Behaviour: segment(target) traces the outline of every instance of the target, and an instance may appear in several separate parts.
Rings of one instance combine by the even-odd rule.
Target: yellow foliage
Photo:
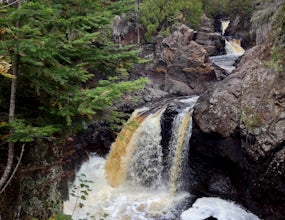
[[[11,66],[12,65],[3,60],[1,60],[0,63],[0,74],[4,76],[5,77],[12,79],[15,79],[15,76],[11,75],[13,74],[8,73]],[[1,56],[0,59],[2,58]]]
[[[6,34],[6,30],[0,27],[0,34]]]

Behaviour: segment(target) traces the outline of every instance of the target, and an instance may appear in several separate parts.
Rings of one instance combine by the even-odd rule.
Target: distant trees
[[[255,0],[202,0],[204,10],[207,15],[212,17],[221,16],[228,16],[232,14],[240,14],[246,16],[251,16],[252,11]]]
[[[144,0],[141,5],[140,10],[140,16],[141,22],[147,31],[144,37],[148,40],[150,40],[152,35],[157,32],[164,30],[176,21],[179,21],[188,24],[192,28],[197,28],[200,24],[203,11],[202,10],[202,5],[200,0],[190,0],[192,1],[186,0],[155,0],[157,1],[149,0]]]

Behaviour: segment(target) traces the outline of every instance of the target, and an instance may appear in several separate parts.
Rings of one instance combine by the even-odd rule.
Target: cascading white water
[[[192,106],[183,110],[182,113],[177,115],[174,120],[174,125],[172,129],[172,135],[170,145],[169,164],[171,164],[170,173],[170,191],[173,193],[177,192],[182,187],[183,181],[178,181],[184,178],[181,177],[183,170],[183,163],[185,163],[188,156],[189,146],[189,141],[191,136],[192,124],[192,117],[191,117],[193,110]]]
[[[194,105],[198,98],[197,96],[189,99],[181,100],[187,107],[176,115],[172,123],[172,134],[169,145],[169,154],[166,161],[163,161],[163,156],[161,142],[161,117],[166,108],[162,108],[151,113],[144,113],[146,109],[135,111],[125,127],[118,136],[112,147],[107,160],[94,156],[92,156],[88,162],[83,164],[77,175],[78,177],[70,188],[70,199],[64,203],[64,212],[72,216],[73,219],[80,219],[131,220],[174,219],[178,217],[180,212],[178,206],[189,197],[189,193],[180,189],[183,181],[182,168],[186,158],[188,157],[189,143],[192,127],[192,114]],[[168,180],[163,179],[163,173],[165,162],[169,168]],[[86,188],[92,190],[87,192]]]
[[[243,48],[241,46],[241,41],[238,39],[231,39],[229,40],[225,39],[225,46],[226,54],[230,54],[241,55],[245,52]],[[228,27],[230,23],[230,21],[228,20],[221,20],[221,25],[222,35],[224,35],[226,30]]]
[[[160,186],[162,181],[162,173],[163,167],[162,160],[163,154],[162,156],[161,137],[161,131],[160,120],[161,116],[165,109],[161,109],[155,114],[150,114],[138,128],[139,136],[135,138],[136,140],[136,149],[132,155],[130,163],[128,166],[128,175],[129,183],[135,186],[147,186],[150,188],[156,188]]]
[[[239,39],[232,39],[230,40],[225,40],[225,49],[227,54],[231,54],[240,56],[244,54],[245,50],[241,47],[241,43]]]
[[[183,168],[187,161],[189,148],[189,141],[192,131],[192,116],[193,108],[198,98],[196,97],[178,101],[186,106],[183,110],[179,110],[177,114],[173,119],[170,139],[168,148],[169,152],[166,158],[163,157],[163,151],[161,143],[162,133],[161,120],[163,113],[166,111],[165,106],[157,110],[145,109],[136,110],[118,136],[112,147],[107,159],[96,156],[90,156],[89,160],[83,164],[77,173],[75,181],[70,187],[70,196],[69,200],[64,202],[64,214],[71,215],[74,220],[84,219],[89,220],[173,220],[177,219],[188,220],[201,220],[213,216],[220,220],[258,220],[257,216],[242,210],[239,206],[229,203],[218,198],[202,198],[193,204],[193,207],[186,211],[180,216],[184,206],[191,195],[183,189],[183,183],[184,179]],[[169,173],[166,175],[162,175],[164,171]]]
[[[230,40],[225,39],[225,49],[226,53],[225,55],[221,55],[215,56],[210,57],[210,60],[215,64],[225,70],[226,73],[229,74],[236,68],[235,65],[236,60],[242,55],[244,54],[245,50],[241,47],[241,43],[240,39],[228,39]],[[222,35],[224,35],[226,30],[230,23],[230,21],[228,20],[223,20],[222,19],[221,24]]]
[[[230,20],[223,20],[222,19],[221,24],[222,35],[224,35],[226,30],[228,27],[230,23]]]

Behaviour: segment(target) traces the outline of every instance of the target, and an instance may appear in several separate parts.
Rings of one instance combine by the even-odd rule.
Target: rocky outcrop
[[[249,14],[244,15],[240,15],[236,14],[230,17],[230,23],[225,33],[225,35],[233,36],[242,40],[241,45],[246,49],[259,44],[265,43],[272,30],[272,26],[276,20],[276,16],[281,9],[282,11],[282,5],[284,4],[284,0],[267,0],[260,0],[255,2],[255,8],[251,17]]]
[[[260,0],[258,6],[259,10],[255,10],[251,19],[251,25],[250,34],[252,41],[256,42],[257,46],[259,44],[265,43],[270,35],[272,30],[274,31],[272,28],[276,19],[276,17],[281,10],[284,5],[285,1],[283,0],[267,0],[269,1],[264,0]]]
[[[225,48],[224,50],[225,45],[225,41],[221,35],[220,33],[215,32],[214,27],[214,21],[206,16],[204,14],[203,16],[200,31],[196,31],[194,35],[193,40],[197,43],[203,46],[210,56],[220,55],[225,53]]]
[[[256,34],[256,41],[258,45],[248,50],[242,58],[236,70],[229,76],[202,95],[199,99],[194,112],[194,119],[197,124],[195,136],[192,141],[193,150],[192,155],[208,160],[222,161],[224,179],[227,183],[225,171],[236,175],[230,174],[232,187],[241,196],[236,197],[235,193],[220,193],[225,197],[229,196],[239,201],[264,219],[285,219],[282,209],[285,204],[285,124],[285,85],[284,68],[273,63],[269,55],[272,44],[272,36],[258,36],[258,31],[265,27],[254,20],[252,25],[255,29],[250,32]],[[272,32],[273,25],[278,12],[275,7],[280,7],[281,1],[272,2],[275,11],[268,19],[272,23],[267,24],[268,32]],[[268,14],[268,3],[264,2],[258,7],[262,7],[262,11],[255,12],[255,14]],[[204,186],[203,190],[198,190],[213,194],[210,187],[211,183],[205,184],[203,181]],[[281,47],[276,40],[274,46]],[[199,162],[192,166],[201,167]],[[213,163],[215,167],[219,166]]]
[[[213,56],[223,54],[225,53],[224,46],[225,48],[225,42],[221,35],[218,33],[212,33],[202,32],[198,31],[200,32],[195,32],[194,39],[194,41],[203,46],[209,54],[211,56]]]
[[[195,33],[193,30],[184,25],[181,25],[174,30],[170,36],[159,40],[154,47],[145,47],[144,52],[143,50],[144,57],[152,60],[146,64],[137,67],[134,74],[147,77],[151,80],[150,87],[175,95],[187,95],[200,94],[213,85],[217,80],[216,74],[222,71],[217,69],[211,64],[208,58],[209,54],[204,48],[193,40]]]
[[[257,57],[261,48],[260,46],[252,49],[246,53],[234,74],[233,74],[220,83],[214,90],[208,92],[201,97],[196,109],[196,113],[195,118],[203,132],[208,133],[216,133],[226,138],[233,135],[238,128],[244,137],[248,136],[255,141],[251,144],[251,150],[244,147],[250,156],[253,148],[255,149],[252,158],[257,160],[276,148],[283,141],[285,129],[284,110],[285,81],[283,80],[283,76],[277,74],[269,68]]]
[[[62,166],[63,162],[62,146],[54,143],[41,141],[34,145],[26,144],[24,157],[22,159],[17,175],[12,179],[11,183],[12,187],[3,194],[1,196],[1,206],[0,219],[50,219],[55,213],[60,213],[63,207],[62,196],[60,191],[63,178],[64,178]]]

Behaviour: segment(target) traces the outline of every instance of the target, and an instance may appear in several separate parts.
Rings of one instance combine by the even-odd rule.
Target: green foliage
[[[229,3],[230,13],[233,14],[238,14],[249,17],[252,15],[254,7],[255,1],[256,0],[231,0]]]
[[[114,78],[110,78],[107,80],[101,80],[96,88],[87,90],[84,90],[82,94],[84,98],[84,99],[79,98],[78,102],[79,101],[81,100],[81,102],[78,109],[83,114],[89,115],[90,114],[96,114],[96,113],[108,110],[108,108],[112,104],[114,99],[119,99],[122,95],[123,92],[136,90],[138,88],[142,88],[146,81],[145,79],[141,79],[136,81],[135,83],[131,82],[118,82],[118,78],[116,77],[112,77]],[[110,108],[109,108],[110,111],[112,109]]]
[[[118,5],[126,11],[132,2],[128,0],[116,2],[105,0],[94,1],[90,0],[47,0],[43,1],[38,0],[24,1],[20,8],[10,7],[0,14],[0,56],[13,64],[15,58],[19,58],[19,70],[16,106],[17,118],[23,119],[12,125],[15,130],[15,134],[12,141],[31,141],[37,138],[49,136],[58,131],[60,125],[62,133],[76,129],[82,125],[82,120],[88,120],[94,117],[107,118],[117,117],[112,107],[114,102],[118,102],[124,94],[142,88],[143,80],[132,82],[122,82],[118,79],[125,79],[128,71],[134,63],[139,61],[136,51],[129,47],[118,48],[111,40],[110,24],[113,18],[113,14],[119,12],[114,5]],[[7,115],[3,112],[8,112],[9,102],[9,79],[0,80],[0,99],[1,103],[0,112],[1,122]],[[111,111],[114,115],[108,115]]]
[[[112,13],[112,14],[116,15],[120,15],[120,14],[129,12],[134,10],[135,8],[136,0],[119,0],[121,1],[116,1],[109,6],[108,11],[109,9]]]
[[[214,17],[222,15],[227,16],[230,14],[230,10],[228,7],[230,0],[202,0],[203,6],[204,11],[207,16]]]
[[[285,48],[281,46],[282,47],[278,46],[279,47],[273,47],[270,52],[270,58],[268,62],[267,61],[267,65],[277,73],[279,74],[283,73],[285,65]]]
[[[61,214],[55,214],[54,219],[55,220],[72,220],[71,216],[63,214],[59,213]]]
[[[91,190],[89,184],[94,182],[86,179],[86,175],[83,173],[81,173],[80,176],[77,176],[79,180],[79,184],[77,185],[73,185],[72,188],[71,195],[77,198],[82,198],[80,199],[86,200],[86,196],[88,195]]]
[[[243,111],[241,117],[241,119],[244,123],[247,131],[250,132],[251,132],[256,128],[260,127],[262,124],[262,119],[260,115],[256,113],[256,112],[253,108],[249,107],[246,107]]]
[[[270,53],[270,57],[266,64],[278,74],[281,76],[282,75],[284,76],[283,72],[284,74],[285,66],[285,6],[283,5],[284,6],[280,7],[274,20],[271,36],[272,43],[273,45],[271,48]]]
[[[212,17],[228,16],[232,14],[241,14],[239,15],[250,17],[253,11],[253,7],[255,2],[254,0],[202,0],[204,12],[209,16]]]
[[[9,124],[8,123],[0,124],[0,129],[2,130],[6,128],[10,128],[10,126],[13,130],[13,136],[8,139],[8,141],[13,142],[31,142],[36,140],[34,139],[40,139],[45,138],[50,139],[50,136],[60,131],[60,127],[59,126],[51,125],[41,127],[37,127],[27,124],[25,124],[25,120],[16,120],[18,119],[14,120]]]
[[[83,203],[78,201],[80,198],[83,202],[84,201],[88,198],[87,197],[92,190],[91,191],[90,187],[91,189],[90,184],[94,182],[86,179],[86,175],[83,173],[81,173],[80,176],[77,176],[78,180],[79,178],[79,183],[77,184],[73,184],[72,186],[70,195],[76,198],[76,202],[75,206],[77,206],[77,202],[80,207],[84,207],[84,205]]]
[[[201,21],[202,13],[202,5],[200,0],[194,0],[190,1],[182,0],[158,0],[154,1],[150,0],[144,0],[141,5],[140,16],[141,22],[147,30],[145,36],[146,40],[150,40],[153,34],[161,30],[164,30],[176,21],[184,22],[188,24],[191,28],[195,28],[199,27]]]
[[[58,213],[49,218],[49,220],[72,220],[71,216],[60,213]],[[30,219],[33,220],[38,220],[40,219],[34,218]]]

